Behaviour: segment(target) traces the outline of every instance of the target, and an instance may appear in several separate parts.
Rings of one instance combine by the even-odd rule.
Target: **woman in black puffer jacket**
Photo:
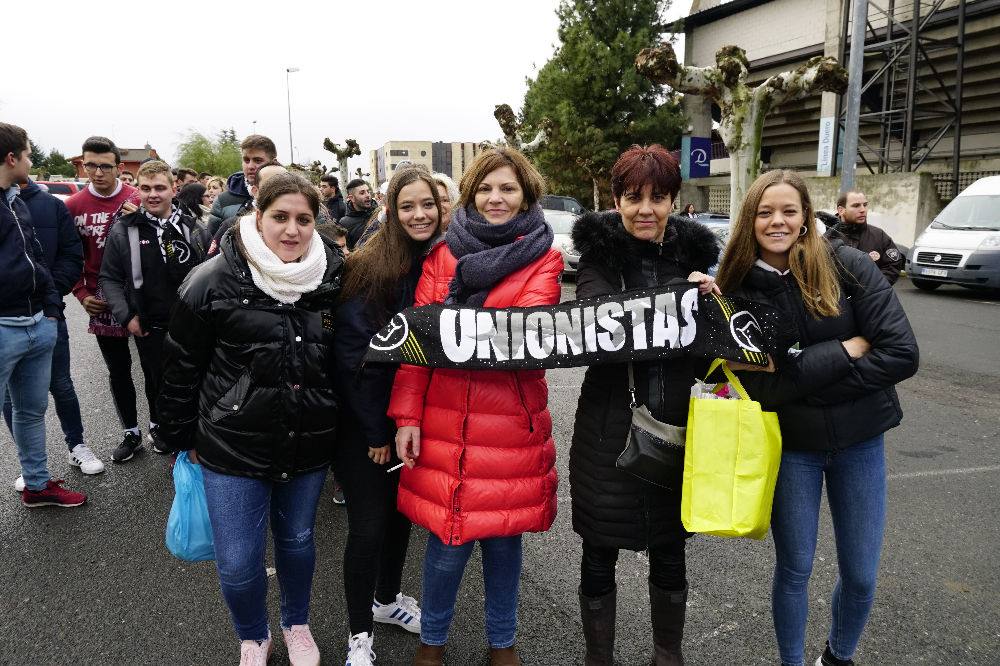
[[[827,241],[817,231],[815,212],[803,179],[791,171],[773,171],[762,175],[749,187],[717,276],[722,291],[777,306],[792,323],[780,348],[789,350],[775,358],[776,372],[743,372],[742,380],[750,396],[778,415],[784,442],[770,525],[777,555],[771,607],[782,665],[804,665],[809,582],[817,540],[820,505],[824,482],[835,531],[840,577],[832,593],[829,641],[817,664],[837,666],[851,662],[872,607],[885,519],[886,483],[883,433],[899,424],[902,416],[894,385],[917,372],[918,348],[909,322],[891,287],[869,256],[836,240]]]
[[[325,244],[314,230],[319,203],[315,188],[299,176],[279,173],[266,182],[258,193],[257,212],[240,219],[223,241],[222,253],[191,272],[181,287],[166,339],[163,385],[158,402],[162,440],[174,450],[192,450],[204,467],[205,487],[222,590],[240,638],[244,663],[262,663],[271,649],[266,603],[267,578],[265,573],[266,529],[270,515],[278,580],[282,589],[282,626],[292,663],[319,663],[319,654],[308,628],[309,601],[315,558],[313,531],[317,504],[334,451],[338,406],[333,381],[334,308],[338,298],[343,258],[339,250]]]
[[[616,468],[616,460],[624,447],[631,420],[627,364],[592,365],[586,373],[576,415],[570,457],[570,476],[573,528],[583,539],[580,597],[588,666],[612,666],[616,594],[614,573],[619,549],[649,550],[651,568],[649,582],[656,665],[682,663],[681,644],[687,589],[684,550],[687,534],[680,523],[680,500],[683,447],[676,447],[676,481],[669,489],[650,484]],[[676,282],[698,281],[706,291],[714,285],[705,272],[718,261],[719,247],[713,232],[696,222],[669,214],[681,183],[677,163],[661,146],[633,147],[620,157],[612,172],[612,188],[618,212],[589,213],[576,220],[572,234],[574,246],[581,254],[577,277],[576,298],[589,298]],[[637,402],[646,405],[657,420],[680,427],[686,426],[690,388],[699,372],[708,366],[686,356],[667,361],[634,363]]]

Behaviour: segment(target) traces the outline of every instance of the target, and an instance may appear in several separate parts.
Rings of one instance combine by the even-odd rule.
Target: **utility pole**
[[[290,159],[290,164],[294,163],[294,147],[292,135],[292,122],[290,102],[290,73],[298,72],[300,70],[295,67],[286,68],[286,92],[288,111],[289,141]]]
[[[856,163],[858,151],[860,110],[860,97],[864,64],[865,34],[867,20],[868,0],[852,0],[852,25],[848,74],[848,87],[846,95],[847,112],[845,124],[844,137],[843,163],[841,169],[841,193],[854,189]]]

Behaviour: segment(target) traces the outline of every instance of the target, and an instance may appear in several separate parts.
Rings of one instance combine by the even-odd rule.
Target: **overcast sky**
[[[296,162],[335,165],[335,157],[321,148],[324,136],[342,144],[345,138],[358,138],[364,154],[350,163],[368,169],[368,152],[389,140],[473,141],[497,138],[501,133],[492,115],[494,105],[505,102],[519,112],[526,82],[551,56],[557,41],[556,0],[376,0],[325,3],[288,0],[263,4],[179,0],[90,3],[50,0],[44,3],[4,3],[4,51],[18,62],[6,68],[0,86],[0,119],[22,126],[45,151],[55,147],[68,156],[78,154],[83,139],[92,134],[108,135],[121,147],[141,147],[148,141],[168,162],[175,159],[177,145],[190,130],[211,134],[232,126],[240,138],[255,130],[274,139],[283,163],[289,159],[288,108],[286,98],[286,67],[300,68],[290,75],[292,127]],[[686,13],[691,0],[676,0],[668,13],[670,20]]]

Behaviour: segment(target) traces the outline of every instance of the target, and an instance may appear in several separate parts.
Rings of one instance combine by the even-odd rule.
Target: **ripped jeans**
[[[269,635],[267,606],[267,578],[265,567],[267,529],[269,516],[274,540],[274,558],[281,595],[281,623],[284,628],[308,623],[311,588],[315,562],[314,528],[318,502],[326,477],[326,469],[302,475],[284,483],[217,473],[203,467],[207,504],[214,537],[216,560],[222,591],[240,640],[265,640]]]

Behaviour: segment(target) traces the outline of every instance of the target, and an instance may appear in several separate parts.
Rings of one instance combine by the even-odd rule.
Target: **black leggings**
[[[615,586],[615,573],[619,550],[615,548],[594,546],[584,541],[581,565],[581,593],[588,597],[600,597],[612,591]],[[684,546],[686,541],[679,540],[664,547],[649,548],[648,553],[650,564],[649,583],[662,590],[671,591],[684,590],[687,584]]]
[[[136,402],[136,393],[132,377],[132,362],[128,336],[123,338],[97,335],[96,339],[109,372],[111,395],[123,427],[127,430],[138,426]],[[135,339],[140,362],[143,372],[145,393],[151,422],[157,423],[155,404],[162,378],[162,353],[165,336],[165,332],[161,330],[152,330],[144,337]]]
[[[355,441],[341,441],[335,466],[336,477],[344,492],[348,517],[348,534],[344,557],[344,581],[350,631],[352,635],[373,630],[372,604],[373,596],[381,604],[394,602],[401,589],[402,571],[405,563],[411,527],[410,521],[396,510],[399,472],[385,473],[397,460],[384,465],[375,464],[367,455],[368,447]]]

